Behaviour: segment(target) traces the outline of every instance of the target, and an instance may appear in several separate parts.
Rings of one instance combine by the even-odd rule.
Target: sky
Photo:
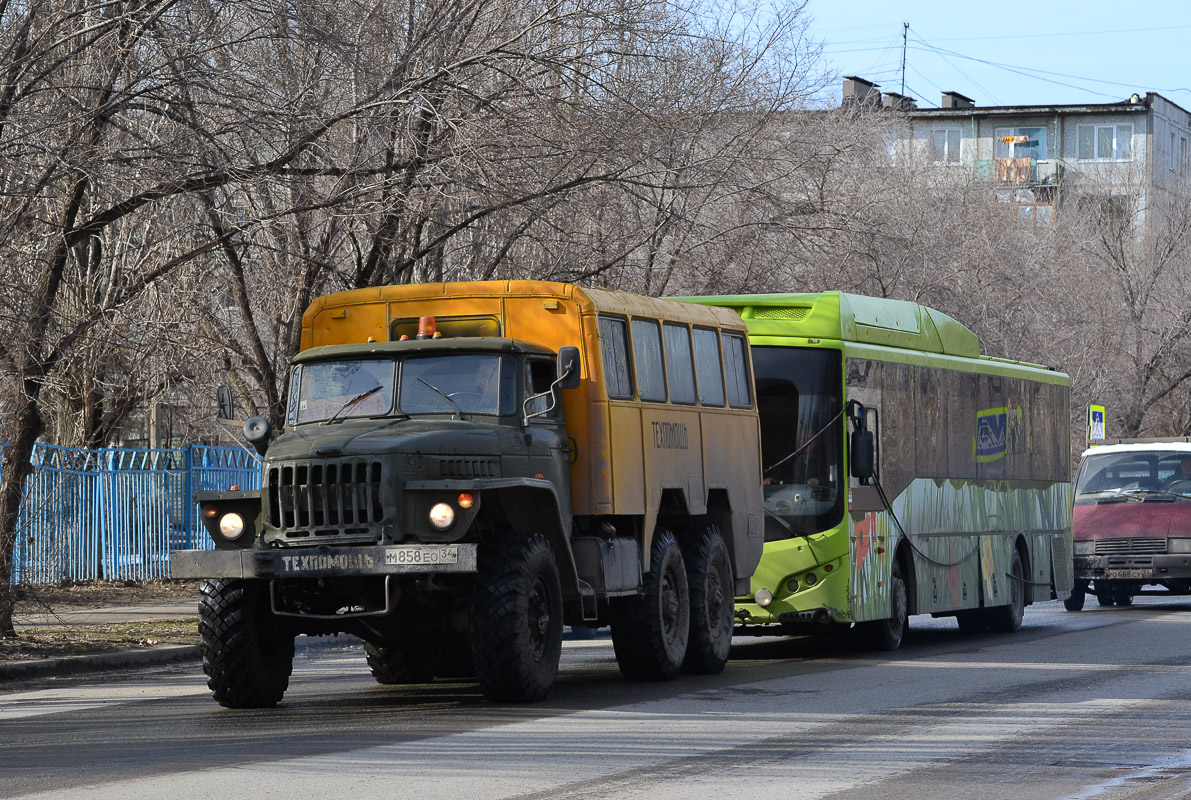
[[[926,0],[808,0],[809,35],[823,44],[826,66],[839,75],[854,75],[880,84],[881,90],[902,93],[915,98],[921,108],[939,107],[941,91],[956,91],[974,100],[977,106],[1101,103],[1121,101],[1136,93],[1156,92],[1191,111],[1191,0],[1136,0],[1109,2],[1102,0],[1036,0],[1032,2],[930,2]],[[904,83],[902,92],[903,23],[910,23],[906,38]],[[838,102],[841,92],[838,81],[827,100]]]

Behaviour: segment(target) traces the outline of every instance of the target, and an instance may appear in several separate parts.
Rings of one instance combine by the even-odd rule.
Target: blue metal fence
[[[32,457],[33,473],[27,481],[18,524],[13,577],[14,583],[41,584],[90,579],[137,580],[169,577],[169,554],[177,549],[210,548],[214,545],[199,520],[191,497],[199,489],[259,488],[260,468],[256,455],[241,448],[193,445],[185,448],[144,450],[115,448],[88,450],[37,444]]]

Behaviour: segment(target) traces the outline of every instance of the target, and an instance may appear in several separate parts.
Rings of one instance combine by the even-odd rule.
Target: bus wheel
[[[1018,630],[1021,626],[1024,615],[1025,601],[1025,572],[1021,552],[1015,548],[1009,576],[1011,593],[1009,604],[992,609],[990,622],[990,626],[995,632],[1009,633]]]
[[[1133,602],[1133,597],[1131,587],[1127,584],[1123,584],[1116,589],[1113,594],[1113,598],[1117,606],[1130,606]]]
[[[690,609],[686,571],[679,545],[671,532],[661,527],[655,529],[651,551],[650,568],[644,577],[644,592],[642,596],[618,600],[614,606],[611,630],[615,655],[622,674],[629,680],[657,681],[670,680],[677,676],[684,662],[690,629]]]
[[[1086,590],[1081,584],[1077,583],[1073,588],[1068,598],[1064,602],[1065,609],[1070,612],[1077,612],[1082,610],[1085,604]]]
[[[476,677],[485,696],[494,701],[531,702],[544,698],[553,684],[557,673],[562,648],[562,593],[555,558],[544,536],[497,532],[480,545],[478,574],[472,599],[472,626],[470,640]]]
[[[894,651],[900,647],[909,624],[908,617],[908,598],[907,587],[902,574],[901,561],[895,558],[892,567],[890,581],[891,605],[891,616],[887,619],[861,623],[857,627],[869,647],[878,650]]]
[[[265,708],[275,706],[282,698],[287,688],[294,654],[294,634],[281,629],[270,610],[267,583],[256,581],[209,579],[200,584],[199,628],[203,667],[215,700],[226,708]]]
[[[690,606],[690,626],[683,671],[696,674],[717,674],[724,669],[730,652],[733,629],[734,596],[730,557],[719,528],[713,525],[688,540],[683,552],[686,564]]]

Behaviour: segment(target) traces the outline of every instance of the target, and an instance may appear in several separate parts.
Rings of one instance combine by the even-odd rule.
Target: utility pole
[[[907,38],[909,23],[907,22],[903,22],[903,48],[901,70],[901,94],[904,98],[905,92],[905,70],[906,60]]]

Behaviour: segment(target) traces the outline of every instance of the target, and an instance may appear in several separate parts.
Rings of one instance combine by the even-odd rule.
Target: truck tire
[[[426,649],[419,646],[425,642],[379,645],[365,641],[364,649],[368,665],[373,676],[378,683],[386,685],[402,685],[428,683],[434,679],[435,673],[433,666],[428,660]]]
[[[548,541],[541,535],[498,533],[481,543],[479,553],[479,572],[473,593],[470,644],[476,676],[484,693],[490,700],[508,702],[533,702],[546,697],[557,675],[562,643],[562,591],[556,563]]]
[[[1071,591],[1070,595],[1064,602],[1064,608],[1070,612],[1076,612],[1081,611],[1084,607],[1086,596],[1086,588],[1077,582]]]
[[[643,596],[619,599],[614,604],[611,631],[615,655],[622,674],[629,680],[652,681],[670,680],[677,676],[684,663],[690,631],[690,609],[686,569],[679,545],[671,532],[661,527],[655,529],[651,552],[650,570],[644,575],[644,591]]]
[[[684,541],[683,557],[686,564],[690,611],[690,625],[686,653],[682,667],[683,671],[692,674],[717,674],[724,669],[730,653],[733,630],[734,595],[730,555],[719,528],[713,524]]]
[[[201,582],[199,616],[200,647],[209,687],[218,703],[226,708],[262,708],[275,706],[282,698],[287,688],[294,654],[294,633],[286,631],[276,623],[269,606],[268,587],[264,582],[224,579],[208,579]]]

